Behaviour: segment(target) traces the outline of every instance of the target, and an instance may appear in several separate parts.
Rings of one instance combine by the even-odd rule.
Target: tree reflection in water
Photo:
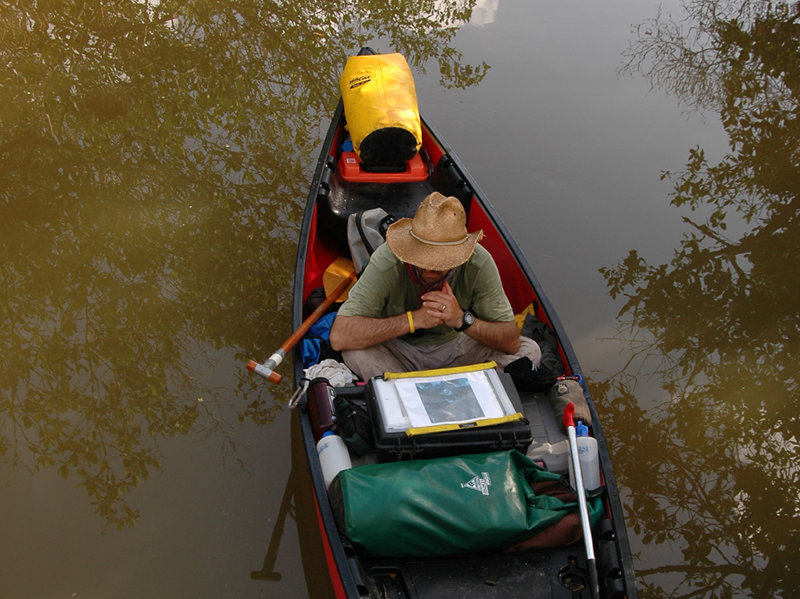
[[[401,50],[419,73],[432,58],[437,61],[444,87],[466,87],[480,82],[489,66],[462,64],[461,54],[450,44],[460,22],[468,21],[473,1],[407,2],[389,8],[384,2],[268,2],[249,0],[42,3],[12,2],[0,6],[0,132],[0,269],[3,291],[0,319],[0,454],[7,463],[32,469],[51,467],[83,484],[98,513],[110,523],[126,527],[138,517],[126,496],[159,464],[159,438],[223,428],[225,405],[240,418],[269,423],[282,405],[249,376],[224,386],[206,372],[215,365],[268,354],[289,334],[290,293],[298,227],[314,152],[321,138],[320,121],[330,114],[338,96],[337,79],[347,56],[374,39],[386,41],[375,48]],[[247,399],[237,409],[230,396]]]
[[[690,208],[694,216],[683,219],[689,228],[668,264],[650,265],[634,250],[614,268],[601,268],[612,297],[624,297],[621,335],[630,343],[641,366],[656,358],[659,383],[672,400],[654,408],[637,403],[635,365],[593,386],[612,434],[624,430],[633,437],[612,439],[610,445],[632,449],[614,454],[615,463],[635,481],[628,523],[643,540],[645,553],[673,555],[673,560],[645,566],[636,572],[647,597],[797,597],[800,585],[794,573],[800,560],[800,469],[798,465],[798,364],[800,360],[800,135],[800,8],[777,2],[694,0],[686,5],[689,18],[679,24],[660,16],[641,26],[628,51],[626,71],[642,73],[692,108],[717,110],[729,139],[729,152],[713,164],[701,148],[692,149],[684,171],[662,175],[674,182],[671,204]]]

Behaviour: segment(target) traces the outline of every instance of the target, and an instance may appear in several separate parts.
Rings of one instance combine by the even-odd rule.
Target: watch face
[[[462,323],[458,328],[454,329],[459,332],[463,332],[470,326],[474,323],[475,319],[474,315],[468,310],[463,310]]]

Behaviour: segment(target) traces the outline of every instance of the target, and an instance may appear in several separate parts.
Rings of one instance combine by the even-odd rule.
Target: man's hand
[[[331,329],[329,341],[333,350],[363,349],[409,333],[410,329],[407,313],[385,318],[375,318],[359,316],[337,316]],[[410,312],[415,329],[428,329],[443,324],[456,327],[460,326],[463,313],[449,285],[445,283],[442,291],[430,292],[423,297],[422,307]]]
[[[467,329],[464,333],[487,346],[512,355],[518,351],[520,343],[520,333],[515,321],[501,322],[493,322],[482,320],[476,317],[474,324]],[[423,309],[428,317],[434,320],[437,324],[444,323],[453,328],[459,328],[463,321],[463,311],[453,293],[449,283],[445,282],[441,291],[432,291],[423,295]]]
[[[330,333],[330,345],[334,350],[363,349],[407,334],[410,330],[407,313],[384,318],[374,318],[358,316],[336,316]],[[461,327],[463,319],[463,312],[449,284],[445,281],[442,290],[428,292],[422,296],[422,306],[411,313],[415,329],[427,329],[442,324],[455,328]],[[511,354],[516,353],[519,348],[520,333],[515,321],[501,322],[490,322],[476,318],[474,324],[465,331],[467,335],[489,347]]]
[[[446,324],[453,328],[457,328],[461,326],[463,316],[463,312],[448,282],[445,282],[441,290],[437,291],[430,291],[422,296],[422,308],[433,323],[424,327],[427,328],[441,324]]]

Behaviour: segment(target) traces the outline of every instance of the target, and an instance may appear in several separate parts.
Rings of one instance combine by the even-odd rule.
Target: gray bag
[[[578,381],[567,378],[566,380],[559,380],[551,389],[549,393],[549,399],[552,407],[563,429],[563,416],[564,410],[569,403],[573,403],[574,407],[574,422],[581,421],[588,426],[592,425],[591,414],[581,385]]]
[[[372,209],[349,215],[347,225],[347,238],[352,260],[357,274],[360,276],[367,264],[372,253],[385,242],[386,230],[396,219],[381,208]]]

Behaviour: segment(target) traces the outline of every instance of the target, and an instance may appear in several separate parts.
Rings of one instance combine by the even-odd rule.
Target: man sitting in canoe
[[[375,250],[367,266],[338,312],[330,333],[330,347],[341,351],[346,365],[364,380],[388,372],[399,372],[460,366],[494,360],[501,368],[524,355],[528,357],[537,366],[542,354],[535,341],[521,336],[509,301],[504,292],[497,267],[488,251],[477,243],[483,236],[483,231],[467,233],[466,215],[460,200],[434,192],[423,200],[413,219],[405,218],[393,223],[387,231],[386,242]]]

